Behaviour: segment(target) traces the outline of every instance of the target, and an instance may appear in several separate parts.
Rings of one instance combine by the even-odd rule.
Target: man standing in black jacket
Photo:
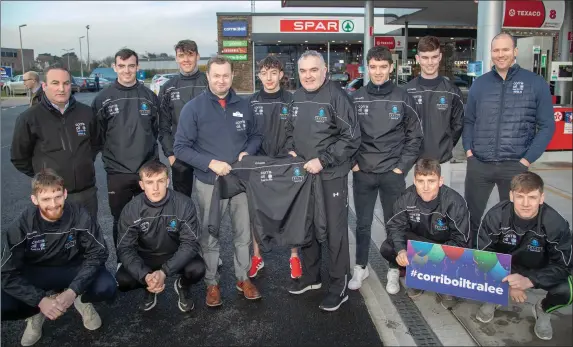
[[[41,102],[24,111],[18,118],[15,125],[11,148],[11,160],[16,169],[31,177],[44,168],[51,168],[64,178],[65,187],[68,193],[67,200],[81,205],[89,211],[93,218],[97,220],[98,205],[94,163],[95,158],[100,148],[97,126],[92,110],[87,106],[76,101],[71,94],[71,76],[65,68],[57,67],[49,67],[46,72],[46,81],[43,87],[45,92],[41,94]]]
[[[115,82],[97,95],[92,104],[97,120],[103,146],[102,158],[107,175],[107,183],[110,209],[114,220],[113,225],[113,232],[114,244],[117,245],[117,225],[122,209],[133,197],[142,192],[139,183],[138,171],[145,162],[158,158],[158,147],[157,143],[158,129],[159,103],[156,95],[149,89],[137,81],[136,74],[138,67],[138,55],[130,49],[122,49],[115,54],[115,61],[113,67],[118,76]]]
[[[120,264],[116,277],[120,291],[128,291],[140,288],[145,290],[144,302],[139,307],[146,312],[156,306],[157,294],[164,290],[166,277],[181,274],[174,284],[174,289],[178,296],[178,308],[183,312],[188,312],[195,308],[188,289],[203,278],[205,271],[205,264],[199,253],[200,249],[197,238],[199,227],[194,205],[191,198],[168,188],[169,182],[168,167],[155,159],[143,165],[139,171],[140,179],[139,183],[144,192],[133,199],[125,206],[120,218],[117,251]]]
[[[159,141],[165,155],[168,159],[170,164],[174,190],[188,196],[191,196],[193,181],[193,167],[176,158],[173,151],[174,139],[182,108],[189,101],[202,92],[207,88],[207,80],[205,74],[198,69],[198,62],[200,58],[197,46],[195,42],[190,40],[181,40],[175,45],[176,61],[179,66],[180,73],[167,81],[161,88],[158,97],[161,105],[160,109],[159,126]]]
[[[287,140],[286,147],[292,156],[299,156],[307,162],[303,168],[311,174],[321,174],[327,222],[327,238],[330,261],[328,267],[330,278],[329,292],[318,307],[326,311],[335,311],[349,298],[346,291],[350,269],[348,235],[348,183],[347,178],[356,152],[360,144],[360,129],[352,102],[345,92],[336,84],[326,80],[327,68],[322,55],[315,51],[304,52],[297,63],[302,87],[293,94],[293,101],[287,123]],[[320,269],[321,246],[314,238],[310,246],[300,248],[303,259],[303,274],[301,278],[292,282],[289,292],[293,294],[301,294],[309,290],[321,288]]]
[[[394,205],[394,214],[386,224],[387,238],[381,246],[380,251],[382,255],[390,264],[387,279],[386,291],[390,294],[396,294],[400,291],[399,279],[400,273],[399,268],[409,265],[406,254],[407,240],[414,240],[448,245],[467,248],[469,233],[469,213],[464,198],[454,190],[444,184],[439,161],[431,159],[419,159],[414,169],[414,184],[405,190]],[[448,309],[454,302],[454,297],[447,295],[442,295],[441,305]],[[408,288],[407,293],[412,299],[422,294],[423,290]]]
[[[367,85],[359,89],[353,96],[362,133],[362,140],[353,169],[353,191],[357,218],[356,239],[356,262],[352,279],[348,286],[352,291],[360,288],[363,280],[369,276],[368,259],[374,210],[377,196],[380,195],[385,223],[391,217],[393,204],[405,188],[405,175],[411,168],[418,157],[422,140],[422,128],[413,100],[406,91],[394,85],[390,79],[393,68],[392,54],[384,45],[371,48],[367,55],[368,69],[370,81]]]
[[[23,211],[21,215],[7,230],[2,232],[2,244],[1,275],[2,279],[1,310],[2,320],[12,320],[27,319],[27,326],[21,340],[22,346],[32,346],[42,337],[42,326],[46,317],[52,321],[61,317],[72,304],[81,315],[85,329],[96,330],[102,325],[101,319],[91,303],[112,300],[116,292],[116,283],[113,277],[105,268],[108,252],[97,222],[87,211],[77,204],[66,202],[66,192],[63,179],[50,169],[42,169],[33,177],[31,199],[34,205]]]
[[[484,217],[481,223],[478,236],[477,249],[512,255],[511,272],[503,281],[509,283],[510,289],[509,294],[514,302],[522,303],[527,300],[526,292],[531,288],[540,288],[547,291],[546,297],[538,301],[532,309],[536,321],[534,332],[540,339],[550,340],[553,334],[550,318],[553,311],[572,304],[573,300],[572,253],[572,239],[570,225],[556,210],[544,203],[543,180],[536,173],[525,172],[512,177],[509,200],[505,200],[490,209]],[[490,303],[484,303],[477,312],[476,319],[487,324],[491,321],[498,306]]]
[[[439,68],[442,57],[439,38],[432,36],[425,36],[420,39],[417,46],[416,60],[421,68],[421,74],[406,84],[405,89],[414,98],[421,120],[424,131],[424,138],[420,157],[439,160],[441,167],[442,175],[444,178],[444,184],[451,187],[451,174],[450,161],[453,156],[452,152],[462,134],[464,109],[462,94],[459,88],[449,80],[439,75]]]

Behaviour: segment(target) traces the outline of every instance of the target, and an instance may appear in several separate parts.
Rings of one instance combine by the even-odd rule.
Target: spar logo
[[[349,33],[354,32],[355,26],[353,20],[325,19],[280,19],[280,32],[303,32],[307,33],[326,32],[334,32]]]

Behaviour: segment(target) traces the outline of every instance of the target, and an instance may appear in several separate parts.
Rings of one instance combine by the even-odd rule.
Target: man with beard
[[[258,152],[262,139],[249,101],[238,96],[232,88],[233,76],[232,62],[223,56],[216,56],[211,58],[207,64],[208,89],[185,105],[182,111],[178,128],[175,137],[174,151],[176,157],[193,167],[196,180],[194,187],[197,194],[199,212],[202,223],[200,241],[203,257],[206,264],[205,282],[207,285],[206,306],[214,307],[222,305],[219,283],[220,275],[218,271],[219,249],[219,239],[208,232],[210,206],[216,177],[228,175],[231,169],[230,163],[241,160],[246,155],[254,155]],[[241,193],[229,199],[221,200],[219,207],[222,215],[228,205],[233,229],[234,263],[235,276],[237,280],[236,287],[248,300],[256,300],[261,298],[259,291],[248,278],[249,262],[249,247],[251,240],[250,217],[246,193]]]
[[[352,102],[346,93],[335,83],[326,80],[327,68],[322,55],[315,51],[308,51],[302,54],[298,62],[299,75],[302,87],[293,94],[293,101],[287,123],[287,148],[292,156],[299,156],[307,161],[303,168],[311,174],[321,174],[327,222],[327,234],[329,257],[328,269],[330,277],[329,292],[318,307],[326,311],[335,311],[348,300],[347,289],[350,266],[348,236],[348,188],[347,176],[353,162],[353,158],[360,144],[360,129]],[[309,290],[320,289],[322,285],[320,274],[321,246],[314,237],[311,245],[301,248],[303,260],[303,274],[301,278],[292,282],[289,292],[293,294],[301,294]]]
[[[500,202],[488,211],[481,222],[476,249],[511,254],[511,273],[501,281],[509,283],[509,295],[514,303],[524,303],[527,299],[527,292],[532,288],[539,288],[547,291],[545,298],[540,299],[533,307],[533,313],[536,320],[534,331],[537,337],[543,340],[552,340],[551,313],[561,308],[571,305],[573,301],[573,287],[572,238],[569,223],[554,209],[544,202],[544,183],[540,176],[532,172],[524,172],[513,177],[508,200]],[[484,302],[477,312],[476,319],[487,324],[494,318],[494,314],[499,305]]]
[[[94,219],[97,219],[98,205],[94,161],[100,146],[96,120],[90,107],[75,100],[71,93],[71,75],[65,68],[54,66],[47,69],[45,75],[46,82],[42,85],[44,91],[40,96],[40,103],[32,106],[21,114],[16,121],[10,150],[12,163],[19,171],[31,177],[42,169],[47,167],[54,170],[63,177],[68,201],[78,203],[88,210]]]
[[[286,136],[285,127],[289,107],[292,100],[292,94],[282,88],[280,82],[284,76],[283,66],[280,60],[273,56],[268,56],[259,62],[259,77],[263,85],[263,89],[254,94],[251,98],[251,104],[254,114],[262,128],[263,141],[258,155],[274,157],[286,154],[285,149]],[[258,271],[264,267],[264,262],[261,256],[259,247],[255,238],[253,236],[253,248],[254,254],[251,260],[251,266],[249,272],[249,277],[252,278],[256,277]],[[302,274],[302,270],[298,253],[296,248],[292,248],[290,260],[291,278],[299,278]]]
[[[424,137],[420,157],[439,160],[442,174],[446,186],[451,186],[451,174],[450,161],[453,156],[452,152],[462,133],[464,108],[461,90],[449,80],[439,75],[439,71],[442,55],[439,38],[432,36],[425,36],[420,39],[417,46],[416,60],[421,67],[421,74],[406,84],[405,88],[415,101],[424,131]]]
[[[31,346],[42,337],[42,326],[46,317],[52,321],[61,317],[72,304],[80,314],[86,329],[97,330],[103,322],[91,303],[112,300],[116,292],[116,283],[114,277],[104,268],[108,253],[98,224],[85,209],[73,203],[66,202],[67,193],[63,179],[50,169],[43,169],[33,177],[31,199],[34,205],[24,210],[20,216],[2,235],[2,261],[1,273],[2,279],[1,308],[2,320],[14,320],[27,319],[27,325],[20,343],[24,346]]]
[[[193,181],[193,167],[176,158],[173,151],[174,137],[180,117],[181,110],[185,104],[204,91],[207,86],[207,80],[205,74],[198,69],[198,62],[200,57],[196,43],[190,40],[181,40],[175,46],[176,61],[179,67],[179,74],[168,80],[161,88],[158,97],[161,105],[160,109],[159,126],[159,141],[165,155],[168,159],[170,164],[174,190],[187,196],[191,196]]]
[[[135,196],[142,192],[139,183],[138,169],[147,161],[158,158],[158,147],[157,143],[158,129],[159,103],[156,95],[149,89],[137,81],[136,74],[138,67],[138,55],[130,49],[122,49],[115,54],[114,70],[117,74],[117,80],[107,88],[98,94],[92,104],[97,120],[103,146],[102,158],[107,175],[108,196],[110,209],[113,219],[113,233],[114,245],[117,245],[118,220],[125,205]]]

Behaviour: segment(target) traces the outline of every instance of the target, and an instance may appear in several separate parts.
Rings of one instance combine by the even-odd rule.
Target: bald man
[[[27,89],[31,91],[30,100],[30,107],[40,102],[43,91],[41,87],[40,79],[38,73],[34,71],[29,71],[24,74],[23,77],[24,84]]]

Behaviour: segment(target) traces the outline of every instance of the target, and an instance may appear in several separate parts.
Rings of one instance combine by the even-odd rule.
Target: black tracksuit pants
[[[328,268],[330,280],[329,292],[338,295],[342,297],[346,295],[348,279],[350,272],[350,267],[348,233],[348,178],[346,174],[344,177],[327,180],[322,180],[327,222],[327,247],[329,254],[329,259]],[[312,243],[308,246],[301,248],[303,271],[303,276],[300,280],[310,284],[321,282],[320,273],[321,264],[320,260],[321,256],[321,246],[314,237]]]
[[[108,197],[110,210],[113,217],[113,234],[114,246],[117,247],[118,237],[118,222],[122,211],[126,204],[134,197],[143,192],[139,185],[139,175],[137,174],[114,173],[114,174],[107,174]]]

